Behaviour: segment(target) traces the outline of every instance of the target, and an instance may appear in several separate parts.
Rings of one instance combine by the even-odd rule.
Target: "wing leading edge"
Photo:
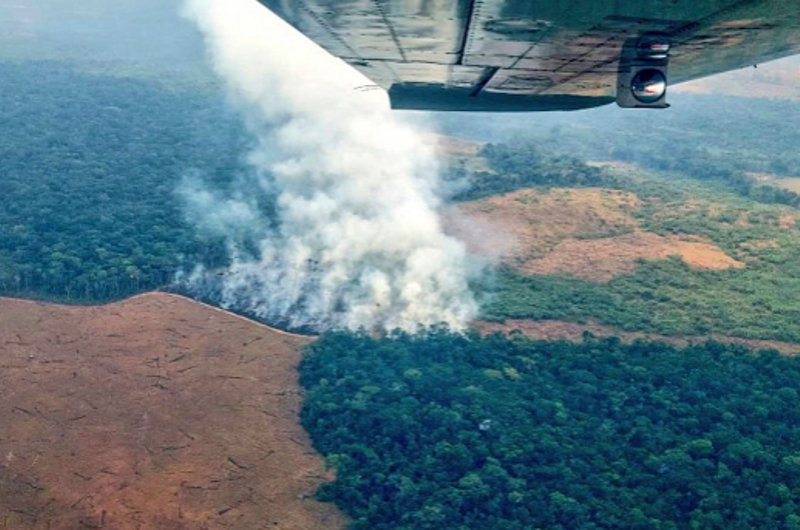
[[[631,49],[643,36],[658,35],[670,40],[669,81],[673,84],[800,53],[800,0],[550,0],[259,0],[331,53],[351,64],[388,91],[395,109],[502,111],[574,110],[600,106],[617,100],[625,75],[637,61],[628,57]]]

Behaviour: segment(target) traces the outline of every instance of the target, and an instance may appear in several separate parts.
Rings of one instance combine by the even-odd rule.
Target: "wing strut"
[[[483,74],[478,82],[474,87],[472,92],[470,93],[470,97],[477,97],[483,90],[491,81],[500,69],[499,67],[490,67],[485,69]]]
[[[467,53],[473,22],[476,15],[479,0],[470,0],[470,5],[463,34],[458,53],[458,59],[455,65],[463,66]],[[478,92],[484,88],[481,86]]]

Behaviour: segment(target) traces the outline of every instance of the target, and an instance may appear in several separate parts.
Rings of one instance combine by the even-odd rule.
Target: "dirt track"
[[[314,502],[312,493],[325,477],[322,461],[313,450],[297,419],[300,402],[296,371],[300,349],[309,339],[280,333],[239,317],[174,296],[150,294],[105,307],[69,307],[0,299],[0,529],[74,530],[100,528],[119,530],[282,529],[333,530],[344,527],[344,518],[332,506]]]

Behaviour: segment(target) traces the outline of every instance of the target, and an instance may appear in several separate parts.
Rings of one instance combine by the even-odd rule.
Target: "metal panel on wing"
[[[352,64],[390,92],[394,107],[442,110],[568,110],[601,105],[614,101],[627,64],[624,50],[643,35],[658,34],[672,40],[670,70],[673,81],[688,80],[800,52],[800,0],[327,0],[260,0],[331,53]]]

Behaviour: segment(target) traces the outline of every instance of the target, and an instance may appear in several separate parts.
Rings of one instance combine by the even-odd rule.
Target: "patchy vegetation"
[[[691,266],[703,269],[718,270],[744,266],[711,243],[692,236],[662,235],[643,231],[636,215],[641,205],[639,198],[631,192],[599,188],[556,188],[548,189],[530,188],[503,195],[461,204],[453,208],[445,219],[452,232],[467,243],[476,254],[490,257],[494,255],[496,237],[507,238],[509,242],[501,252],[500,258],[517,270],[529,274],[562,274],[598,281],[608,281],[621,274],[634,271],[641,260],[656,260],[676,256]],[[467,223],[460,221],[465,215],[473,222]],[[475,226],[488,227],[485,231],[475,230]],[[502,235],[489,234],[489,229]]]
[[[467,184],[462,191],[455,196],[456,200],[471,200],[534,186],[602,186],[610,183],[605,173],[594,167],[585,164],[579,159],[567,155],[549,156],[531,144],[498,145],[490,144],[481,149],[480,154],[488,163],[488,170],[480,170],[481,164],[465,164],[462,151],[461,163],[455,165],[451,170],[450,180]]]
[[[567,156],[587,160],[624,161],[661,171],[674,171],[690,177],[716,183],[738,193],[749,193],[750,179],[739,180],[743,172],[759,172],[793,177],[800,166],[800,102],[718,96],[710,97],[681,95],[674,98],[677,111],[662,114],[657,121],[648,113],[623,113],[613,106],[576,113],[538,113],[532,121],[530,116],[501,114],[480,116],[480,126],[475,126],[474,115],[455,113],[443,113],[436,117],[445,133],[465,135],[478,141],[532,146],[551,157]]]
[[[796,225],[798,211],[790,206],[761,204],[728,191],[722,183],[692,179],[673,173],[660,173],[625,164],[603,164],[594,168],[604,173],[610,188],[535,188],[460,206],[477,218],[490,218],[493,210],[507,209],[508,214],[498,213],[500,233],[511,225],[510,234],[523,234],[506,252],[505,265],[485,288],[492,293],[484,308],[484,317],[493,320],[530,318],[586,322],[589,318],[625,331],[647,331],[673,336],[719,334],[762,340],[800,341],[800,232]],[[537,251],[519,252],[520,247]],[[557,214],[551,206],[563,208]],[[542,199],[551,195],[559,199]]]
[[[565,340],[575,342],[582,342],[587,336],[605,338],[616,337],[626,343],[637,341],[648,341],[663,342],[681,348],[711,341],[719,342],[725,344],[740,345],[756,350],[773,349],[787,355],[800,355],[800,344],[787,342],[739,338],[718,334],[670,336],[644,331],[626,331],[599,323],[592,319],[582,323],[554,320],[509,319],[504,322],[476,322],[472,328],[483,335],[494,333],[514,334],[519,333],[536,340]]]

